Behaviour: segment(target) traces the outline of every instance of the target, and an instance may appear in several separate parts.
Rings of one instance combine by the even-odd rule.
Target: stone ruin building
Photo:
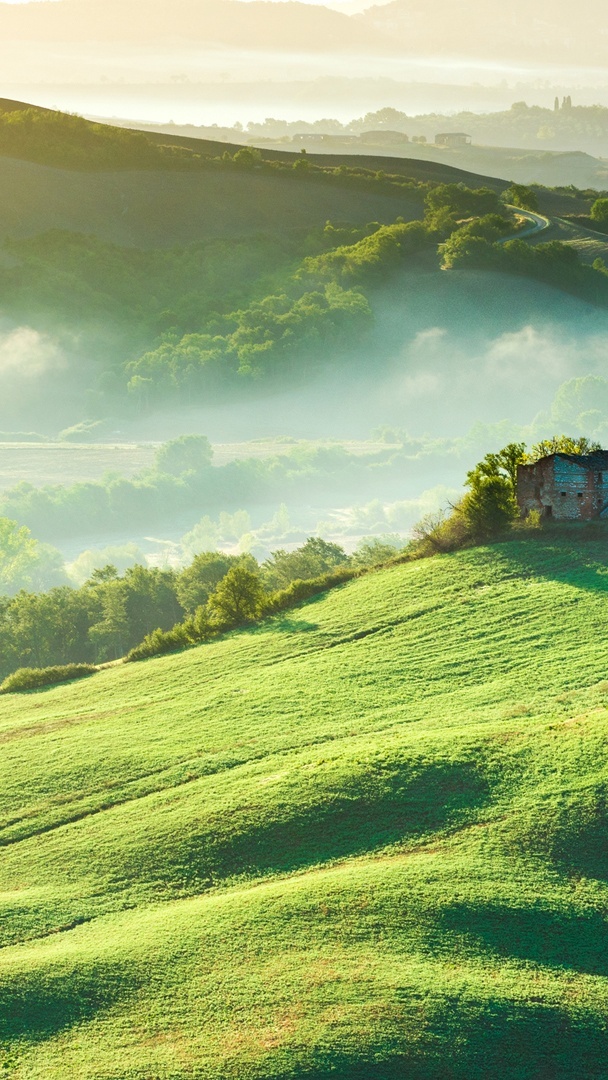
[[[517,477],[517,500],[521,512],[524,517],[532,510],[537,510],[546,518],[552,518],[558,521],[588,521],[605,517],[608,521],[608,452],[603,450],[584,455],[561,453],[552,454],[532,464],[519,466]]]

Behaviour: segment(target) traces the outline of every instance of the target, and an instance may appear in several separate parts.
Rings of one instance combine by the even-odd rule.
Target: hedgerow
[[[99,671],[96,666],[88,664],[71,664],[67,665],[43,668],[23,668],[19,669],[7,677],[0,686],[0,693],[6,694],[38,689],[87,677]]]

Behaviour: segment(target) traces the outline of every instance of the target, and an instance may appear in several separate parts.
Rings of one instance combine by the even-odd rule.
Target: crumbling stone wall
[[[517,499],[520,510],[524,516],[531,510],[539,510],[543,516],[563,521],[587,521],[599,518],[608,505],[608,454],[575,457],[575,455],[551,455],[533,464],[520,466],[518,470]]]

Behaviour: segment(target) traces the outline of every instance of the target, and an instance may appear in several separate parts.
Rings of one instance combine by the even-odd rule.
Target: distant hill
[[[377,35],[392,39],[393,47],[405,47],[414,55],[421,52],[429,56],[463,56],[508,59],[525,58],[533,64],[558,62],[591,66],[604,56],[608,34],[602,0],[582,0],[573,19],[571,4],[566,0],[531,7],[522,0],[515,0],[507,5],[497,0],[461,0],[448,4],[440,0],[395,0],[387,5],[372,6],[361,15],[353,18],[369,29],[372,39]]]
[[[573,21],[571,6],[563,0],[535,12],[519,0],[507,7],[498,0],[451,3],[396,0],[385,6],[371,7],[361,15],[350,16],[319,5],[292,2],[279,5],[255,1],[246,5],[230,0],[176,0],[170,6],[157,0],[145,4],[145,19],[137,0],[60,0],[54,3],[0,4],[0,34],[1,40],[63,42],[70,49],[85,43],[120,42],[146,47],[157,43],[194,42],[209,46],[219,44],[237,49],[318,53],[345,52],[394,55],[404,50],[432,57],[461,55],[502,59],[531,58],[536,62],[565,62],[590,66],[603,63],[607,33],[604,27],[604,7],[600,0],[582,0]]]
[[[47,1080],[162,1077],[166,1080],[402,1079],[515,1080],[542,1075],[563,1080],[602,1076],[607,1055],[608,959],[605,745],[608,729],[605,651],[598,645],[606,617],[606,542],[576,532],[459,553],[375,573],[264,624],[178,656],[107,670],[82,683],[3,700],[0,733],[3,742],[0,983],[2,1054],[16,1080],[42,1075]]]
[[[299,50],[324,52],[373,48],[375,38],[380,46],[381,35],[346,15],[320,5],[292,2],[280,6],[257,0],[246,5],[235,0],[175,0],[171,5],[155,0],[146,4],[144,19],[141,4],[135,0],[59,0],[54,3],[36,2],[22,6],[0,3],[0,31],[3,37],[20,41],[39,38],[42,33],[47,41],[63,41],[70,45],[80,42],[117,42],[149,45],[155,42],[197,42],[210,45],[220,43],[240,48],[278,51],[292,49],[296,43]]]

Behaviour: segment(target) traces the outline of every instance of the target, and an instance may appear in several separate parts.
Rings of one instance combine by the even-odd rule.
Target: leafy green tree
[[[171,441],[161,446],[156,455],[156,467],[158,471],[177,477],[189,472],[199,472],[211,466],[213,456],[213,452],[210,442],[205,436],[193,435],[186,435]]]
[[[66,581],[62,557],[59,552],[47,545],[42,544],[33,537],[29,529],[5,517],[0,517],[0,594],[13,595],[22,589],[44,590]]]
[[[550,455],[560,453],[578,455],[586,455],[601,450],[601,445],[584,437],[571,437],[563,434],[558,436],[554,436],[550,439],[543,440],[533,446],[525,456],[525,463],[530,464]]]
[[[592,220],[602,226],[608,225],[608,198],[602,197],[596,200],[591,207],[590,216]]]
[[[518,515],[518,508],[511,482],[507,477],[499,475],[486,475],[474,471],[466,482],[470,490],[459,505],[459,512],[465,521],[472,540],[489,540],[504,530]]]
[[[363,566],[376,566],[386,562],[395,556],[404,546],[403,542],[398,535],[387,535],[385,536],[367,537],[360,542],[353,554],[352,561],[356,564]]]
[[[458,512],[462,517],[472,538],[478,540],[486,540],[499,533],[518,516],[517,493],[517,468],[525,459],[525,443],[511,443],[499,452],[487,454],[477,466],[467,474],[466,486],[470,489],[459,505]]]
[[[118,659],[127,653],[129,641],[129,621],[127,613],[127,598],[121,581],[110,582],[104,589],[101,599],[101,618],[89,628],[89,639],[93,643],[98,658],[102,660]]]
[[[124,591],[128,624],[128,648],[142,640],[150,631],[159,627],[163,630],[168,630],[184,616],[184,610],[177,597],[177,576],[173,570],[136,566],[127,569],[121,581]]]
[[[116,566],[112,564],[107,564],[103,567],[94,569],[88,581],[88,584],[93,586],[102,585],[117,580],[120,575]]]
[[[268,590],[278,590],[286,588],[293,580],[307,580],[319,577],[349,562],[349,558],[343,548],[338,545],[324,540],[318,537],[310,537],[303,546],[291,552],[280,549],[272,553],[271,557],[263,564],[263,577]]]
[[[503,197],[506,203],[528,211],[535,212],[539,209],[538,199],[535,191],[528,186],[520,184],[513,183],[504,193]]]
[[[196,556],[190,566],[180,573],[177,579],[177,595],[180,603],[187,613],[194,614],[198,608],[207,603],[211,595],[231,568],[239,562],[238,558],[217,551],[211,552],[207,551]]]
[[[497,193],[487,187],[472,189],[463,184],[440,184],[430,190],[425,197],[425,207],[428,214],[433,214],[442,209],[446,209],[456,217],[461,219],[474,216],[484,216],[488,214],[500,214],[504,207]]]
[[[442,268],[451,269],[460,263],[467,262],[477,265],[496,265],[500,255],[495,246],[497,241],[508,235],[513,229],[513,223],[503,216],[495,214],[490,214],[470,222],[453,232],[445,242],[440,246],[439,251],[442,257]]]
[[[230,569],[210,597],[208,606],[211,621],[220,625],[235,627],[255,620],[260,614],[264,598],[264,590],[260,574],[257,566],[250,557],[245,557]]]
[[[243,168],[252,168],[262,163],[262,155],[259,149],[251,147],[241,147],[234,155],[232,159],[234,163]]]
[[[480,463],[467,475],[467,481],[474,481],[476,475],[489,478],[500,477],[508,480],[512,490],[515,494],[517,485],[517,467],[526,461],[526,447],[524,443],[511,443],[496,453],[488,453]]]

